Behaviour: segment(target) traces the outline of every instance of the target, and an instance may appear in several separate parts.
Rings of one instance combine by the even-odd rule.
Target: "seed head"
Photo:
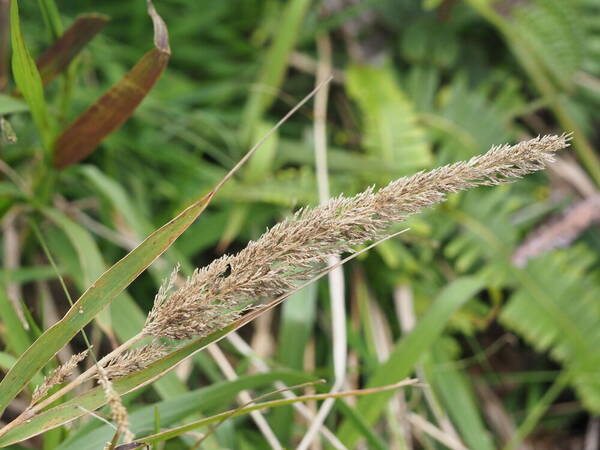
[[[349,199],[341,196],[313,209],[301,209],[289,219],[276,225],[236,255],[225,255],[204,268],[196,270],[183,285],[167,296],[173,282],[167,282],[169,289],[161,289],[144,327],[145,334],[176,339],[189,339],[196,336],[204,336],[224,327],[249,309],[257,306],[264,300],[280,296],[317,274],[329,256],[352,251],[353,247],[382,236],[392,225],[421,210],[444,200],[447,194],[480,185],[493,185],[510,182],[529,173],[540,170],[553,161],[555,152],[569,146],[570,135],[540,137],[511,146],[505,145],[494,147],[485,154],[460,162],[399,179],[376,191],[372,187]]]

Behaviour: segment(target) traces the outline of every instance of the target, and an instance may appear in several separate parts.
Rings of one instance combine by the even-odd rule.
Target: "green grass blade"
[[[19,99],[0,93],[0,115],[4,115],[23,112],[28,111],[29,107],[26,103]]]
[[[317,284],[315,283],[293,294],[282,306],[281,319],[278,342],[278,362],[287,368],[299,370],[303,368],[305,348],[309,343],[312,329],[315,325],[317,298]],[[292,428],[294,424],[294,411],[290,408],[281,408],[271,422],[278,435],[283,442],[287,442],[291,436]]]
[[[1,269],[0,272],[2,278],[18,284],[22,284],[35,281],[43,281],[55,279],[57,274],[52,266],[48,266],[38,265],[40,266],[22,267],[13,270],[5,269]]]
[[[276,97],[276,93],[280,87],[283,81],[290,54],[296,44],[302,22],[310,4],[310,0],[295,0],[288,2],[282,14],[280,25],[272,39],[272,43],[262,64],[260,74],[256,82],[257,88],[252,90],[245,107],[242,128],[240,135],[242,145],[247,145],[255,132],[255,128],[258,124],[262,116]]]
[[[3,334],[3,340],[6,344],[8,350],[12,353],[16,355],[22,354],[31,344],[31,338],[25,329],[12,304],[9,300],[6,294],[6,290],[4,285],[0,282],[0,318],[5,330]]]
[[[93,186],[98,193],[107,198],[118,213],[123,216],[125,221],[136,235],[142,236],[152,229],[150,225],[144,218],[136,203],[130,199],[125,189],[115,180],[111,178],[94,166],[90,165],[80,165],[77,168],[81,173]]]
[[[8,371],[16,361],[15,357],[5,352],[0,352],[0,369],[5,370],[3,371]]]
[[[74,276],[80,287],[84,289],[106,271],[106,265],[95,241],[88,231],[59,212],[46,207],[43,212],[62,229],[75,249],[80,262],[81,273]],[[128,340],[142,329],[146,316],[133,299],[127,292],[123,292],[120,296],[96,317],[103,331],[110,335],[116,335],[121,342]],[[180,394],[186,391],[185,386],[175,374],[168,374],[156,382],[156,389],[163,399],[171,396]]]
[[[472,387],[466,375],[459,369],[446,344],[454,344],[453,341],[444,339],[435,344],[431,353],[431,357],[425,365],[426,372],[434,390],[438,393],[445,408],[452,420],[456,424],[461,436],[468,448],[487,450],[493,450],[495,447],[489,431],[485,428]]]
[[[2,351],[0,354],[0,369],[5,372],[9,370],[13,366],[16,361],[16,357],[13,356],[7,353]],[[40,385],[43,381],[43,377],[41,375],[37,375],[30,381],[30,389],[34,390],[36,386]]]
[[[79,260],[79,266],[81,274],[80,280],[80,284],[83,288],[89,286],[106,271],[106,266],[94,240],[87,231],[60,212],[51,208],[43,208],[43,213],[62,229],[75,250]],[[97,321],[104,333],[110,336],[114,336],[110,319],[110,307],[100,312],[96,318]]]
[[[38,0],[38,5],[42,14],[44,21],[50,32],[51,36],[55,39],[59,38],[63,31],[62,21],[59,13],[58,9],[54,0]]]
[[[379,436],[376,435],[372,426],[364,420],[364,418],[351,406],[344,402],[337,402],[336,407],[346,418],[352,425],[358,431],[365,437],[369,449],[373,449],[386,450],[388,447]]]
[[[103,274],[78,300],[62,319],[48,330],[23,353],[13,368],[0,383],[0,411],[3,411],[10,402],[33,376],[39,370],[83,327],[88,323],[103,309],[109,304],[144,270],[174,242],[192,223],[205,208],[212,197],[210,193],[187,208],[175,218],[153,233],[142,243]]]
[[[41,78],[35,63],[28,50],[21,32],[19,16],[18,1],[12,1],[10,11],[12,55],[12,69],[16,84],[30,108],[33,120],[40,135],[46,151],[51,148],[53,137],[51,120],[48,112],[43,90]]]
[[[407,377],[416,363],[439,337],[452,314],[476,294],[485,285],[482,280],[472,277],[464,277],[456,280],[444,288],[430,308],[411,333],[399,341],[387,361],[378,367],[367,383],[368,388],[391,384]],[[391,392],[381,392],[360,400],[357,405],[357,410],[365,419],[368,423],[373,424],[383,412],[391,395]],[[350,423],[346,422],[341,427],[339,433],[340,440],[350,448],[354,448],[361,434]]]

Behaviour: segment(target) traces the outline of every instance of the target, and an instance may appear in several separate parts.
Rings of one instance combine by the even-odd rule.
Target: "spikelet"
[[[127,411],[123,404],[119,395],[114,389],[112,383],[108,378],[106,371],[102,367],[98,366],[98,380],[104,391],[111,411],[111,416],[117,427],[117,432],[123,434],[125,443],[129,443],[133,441],[134,435],[131,431],[129,425],[129,419]]]
[[[121,377],[140,370],[163,356],[167,353],[166,347],[160,343],[156,342],[151,343],[128,351],[115,357],[107,362],[104,368],[107,377],[111,380]]]
[[[555,152],[569,146],[570,135],[540,137],[511,146],[505,145],[494,147],[485,154],[460,162],[399,179],[376,191],[372,187],[351,198],[339,197],[313,209],[302,209],[291,218],[276,225],[236,255],[225,255],[193,273],[184,284],[169,295],[160,294],[146,321],[143,333],[157,337],[184,339],[207,335],[227,325],[249,308],[256,307],[262,300],[279,296],[289,291],[296,285],[313,277],[329,256],[351,251],[354,246],[382,236],[392,225],[421,210],[444,200],[447,194],[480,185],[493,185],[510,182],[529,173],[540,170],[553,161]]]
[[[80,362],[87,356],[89,350],[84,351],[74,355],[64,364],[55,369],[46,377],[40,385],[36,387],[33,393],[30,405],[32,406],[41,400],[48,392],[52,387],[63,382],[72,374],[73,370],[77,365]]]

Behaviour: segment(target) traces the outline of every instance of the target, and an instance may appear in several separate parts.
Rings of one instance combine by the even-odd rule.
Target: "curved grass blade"
[[[31,338],[23,326],[23,322],[20,320],[14,307],[7,296],[4,283],[0,282],[0,319],[6,331],[2,333],[2,338],[8,350],[13,354],[17,355],[25,351],[32,341]]]
[[[15,364],[16,358],[12,355],[3,351],[0,351],[0,369],[3,371],[7,371]],[[36,387],[43,383],[44,377],[37,375],[31,380],[29,388],[33,391]]]
[[[129,72],[106,92],[102,96],[67,127],[58,138],[54,147],[54,164],[56,168],[62,169],[83,159],[93,152],[102,140],[122,125],[131,115],[152,88],[166,67],[170,57],[171,51],[169,45],[167,27],[154,8],[152,3],[148,0],[148,12],[152,19],[154,27],[154,38],[155,48],[145,54]]]
[[[9,51],[10,29],[9,25],[10,15],[9,13],[10,9],[10,2],[6,1],[0,1],[0,92],[5,91],[9,77]]]
[[[361,416],[356,410],[356,409],[344,402],[337,402],[336,407],[344,416],[349,423],[364,437],[367,448],[375,450],[387,450],[388,446],[381,437],[376,434],[376,429]]]
[[[62,34],[63,28],[61,18],[58,9],[54,0],[38,0],[38,6],[39,8],[45,23],[50,32],[51,36],[56,39]]]
[[[443,338],[434,344],[424,365],[427,380],[431,383],[433,390],[437,392],[445,410],[448,414],[459,431],[462,439],[468,448],[474,448],[484,450],[493,450],[495,447],[491,433],[486,427],[481,415],[480,410],[467,373],[460,368],[453,349],[458,344],[448,338]]]
[[[79,260],[79,266],[81,274],[80,280],[80,284],[85,287],[90,285],[106,271],[106,267],[95,242],[88,232],[59,211],[52,208],[43,208],[42,212],[60,228],[64,232],[74,249]],[[99,313],[96,318],[97,323],[105,334],[114,338],[114,334],[110,319],[110,308],[108,307]]]
[[[289,56],[298,39],[304,18],[311,4],[310,0],[294,0],[287,3],[285,8],[281,15],[278,27],[274,34],[271,45],[262,64],[260,73],[256,83],[257,89],[252,90],[245,106],[240,134],[242,144],[249,143],[256,130],[255,129],[262,116],[276,98],[275,94],[281,86],[289,60]]]
[[[152,234],[141,244],[109,269],[89,288],[83,294],[61,320],[43,333],[21,357],[0,383],[0,411],[4,410],[10,401],[17,395],[32,376],[40,369],[83,327],[93,319],[96,315],[122,292],[133,280],[175,241],[191,224],[206,207],[215,192],[211,192],[193,204],[168,223]]]
[[[11,40],[13,53],[12,56],[12,69],[16,84],[19,90],[22,94],[30,109],[33,120],[40,135],[44,146],[47,150],[51,148],[53,138],[52,131],[52,123],[49,116],[43,90],[41,78],[35,63],[28,50],[21,32],[20,26],[18,2],[12,0],[10,8]]]
[[[88,231],[58,211],[50,208],[44,208],[43,213],[51,219],[65,234],[74,248],[80,262],[80,271],[76,273],[71,272],[71,276],[82,289],[92,284],[95,279],[102,275],[107,269],[103,258],[94,240]],[[126,291],[117,296],[115,301],[97,315],[96,319],[103,331],[108,335],[116,335],[122,343],[134,336],[138,330],[142,328],[145,320],[145,314]],[[157,381],[154,387],[163,399],[186,391],[185,386],[175,374],[169,374]]]
[[[37,59],[37,66],[42,80],[42,84],[46,85],[66,69],[73,60],[80,52],[105,26],[109,20],[108,16],[100,14],[88,14],[78,17],[74,23]]]

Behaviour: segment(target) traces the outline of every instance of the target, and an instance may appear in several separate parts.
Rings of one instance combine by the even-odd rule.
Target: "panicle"
[[[140,370],[163,356],[167,353],[167,348],[162,344],[158,342],[152,342],[152,343],[127,351],[109,360],[104,367],[107,376],[110,380],[121,377]]]
[[[250,308],[257,307],[263,300],[283,295],[299,283],[308,280],[318,273],[329,256],[352,251],[352,247],[380,237],[394,224],[403,220],[408,216],[442,201],[449,194],[480,185],[493,185],[510,182],[532,172],[540,170],[553,161],[556,152],[569,146],[570,135],[564,134],[560,136],[543,136],[513,145],[496,146],[484,154],[463,162],[447,165],[428,172],[421,172],[394,181],[376,192],[372,187],[353,197],[347,198],[341,196],[313,209],[302,209],[290,218],[276,225],[235,255],[225,255],[204,268],[196,270],[185,283],[169,295],[159,293],[142,331],[148,335],[178,339],[189,339],[196,336],[205,336],[229,324]]]
[[[36,387],[33,393],[30,405],[33,405],[39,402],[49,391],[52,387],[65,381],[72,373],[77,364],[83,360],[88,355],[89,349],[82,352],[74,355],[73,355],[67,362],[53,370],[43,381],[40,385]]]

